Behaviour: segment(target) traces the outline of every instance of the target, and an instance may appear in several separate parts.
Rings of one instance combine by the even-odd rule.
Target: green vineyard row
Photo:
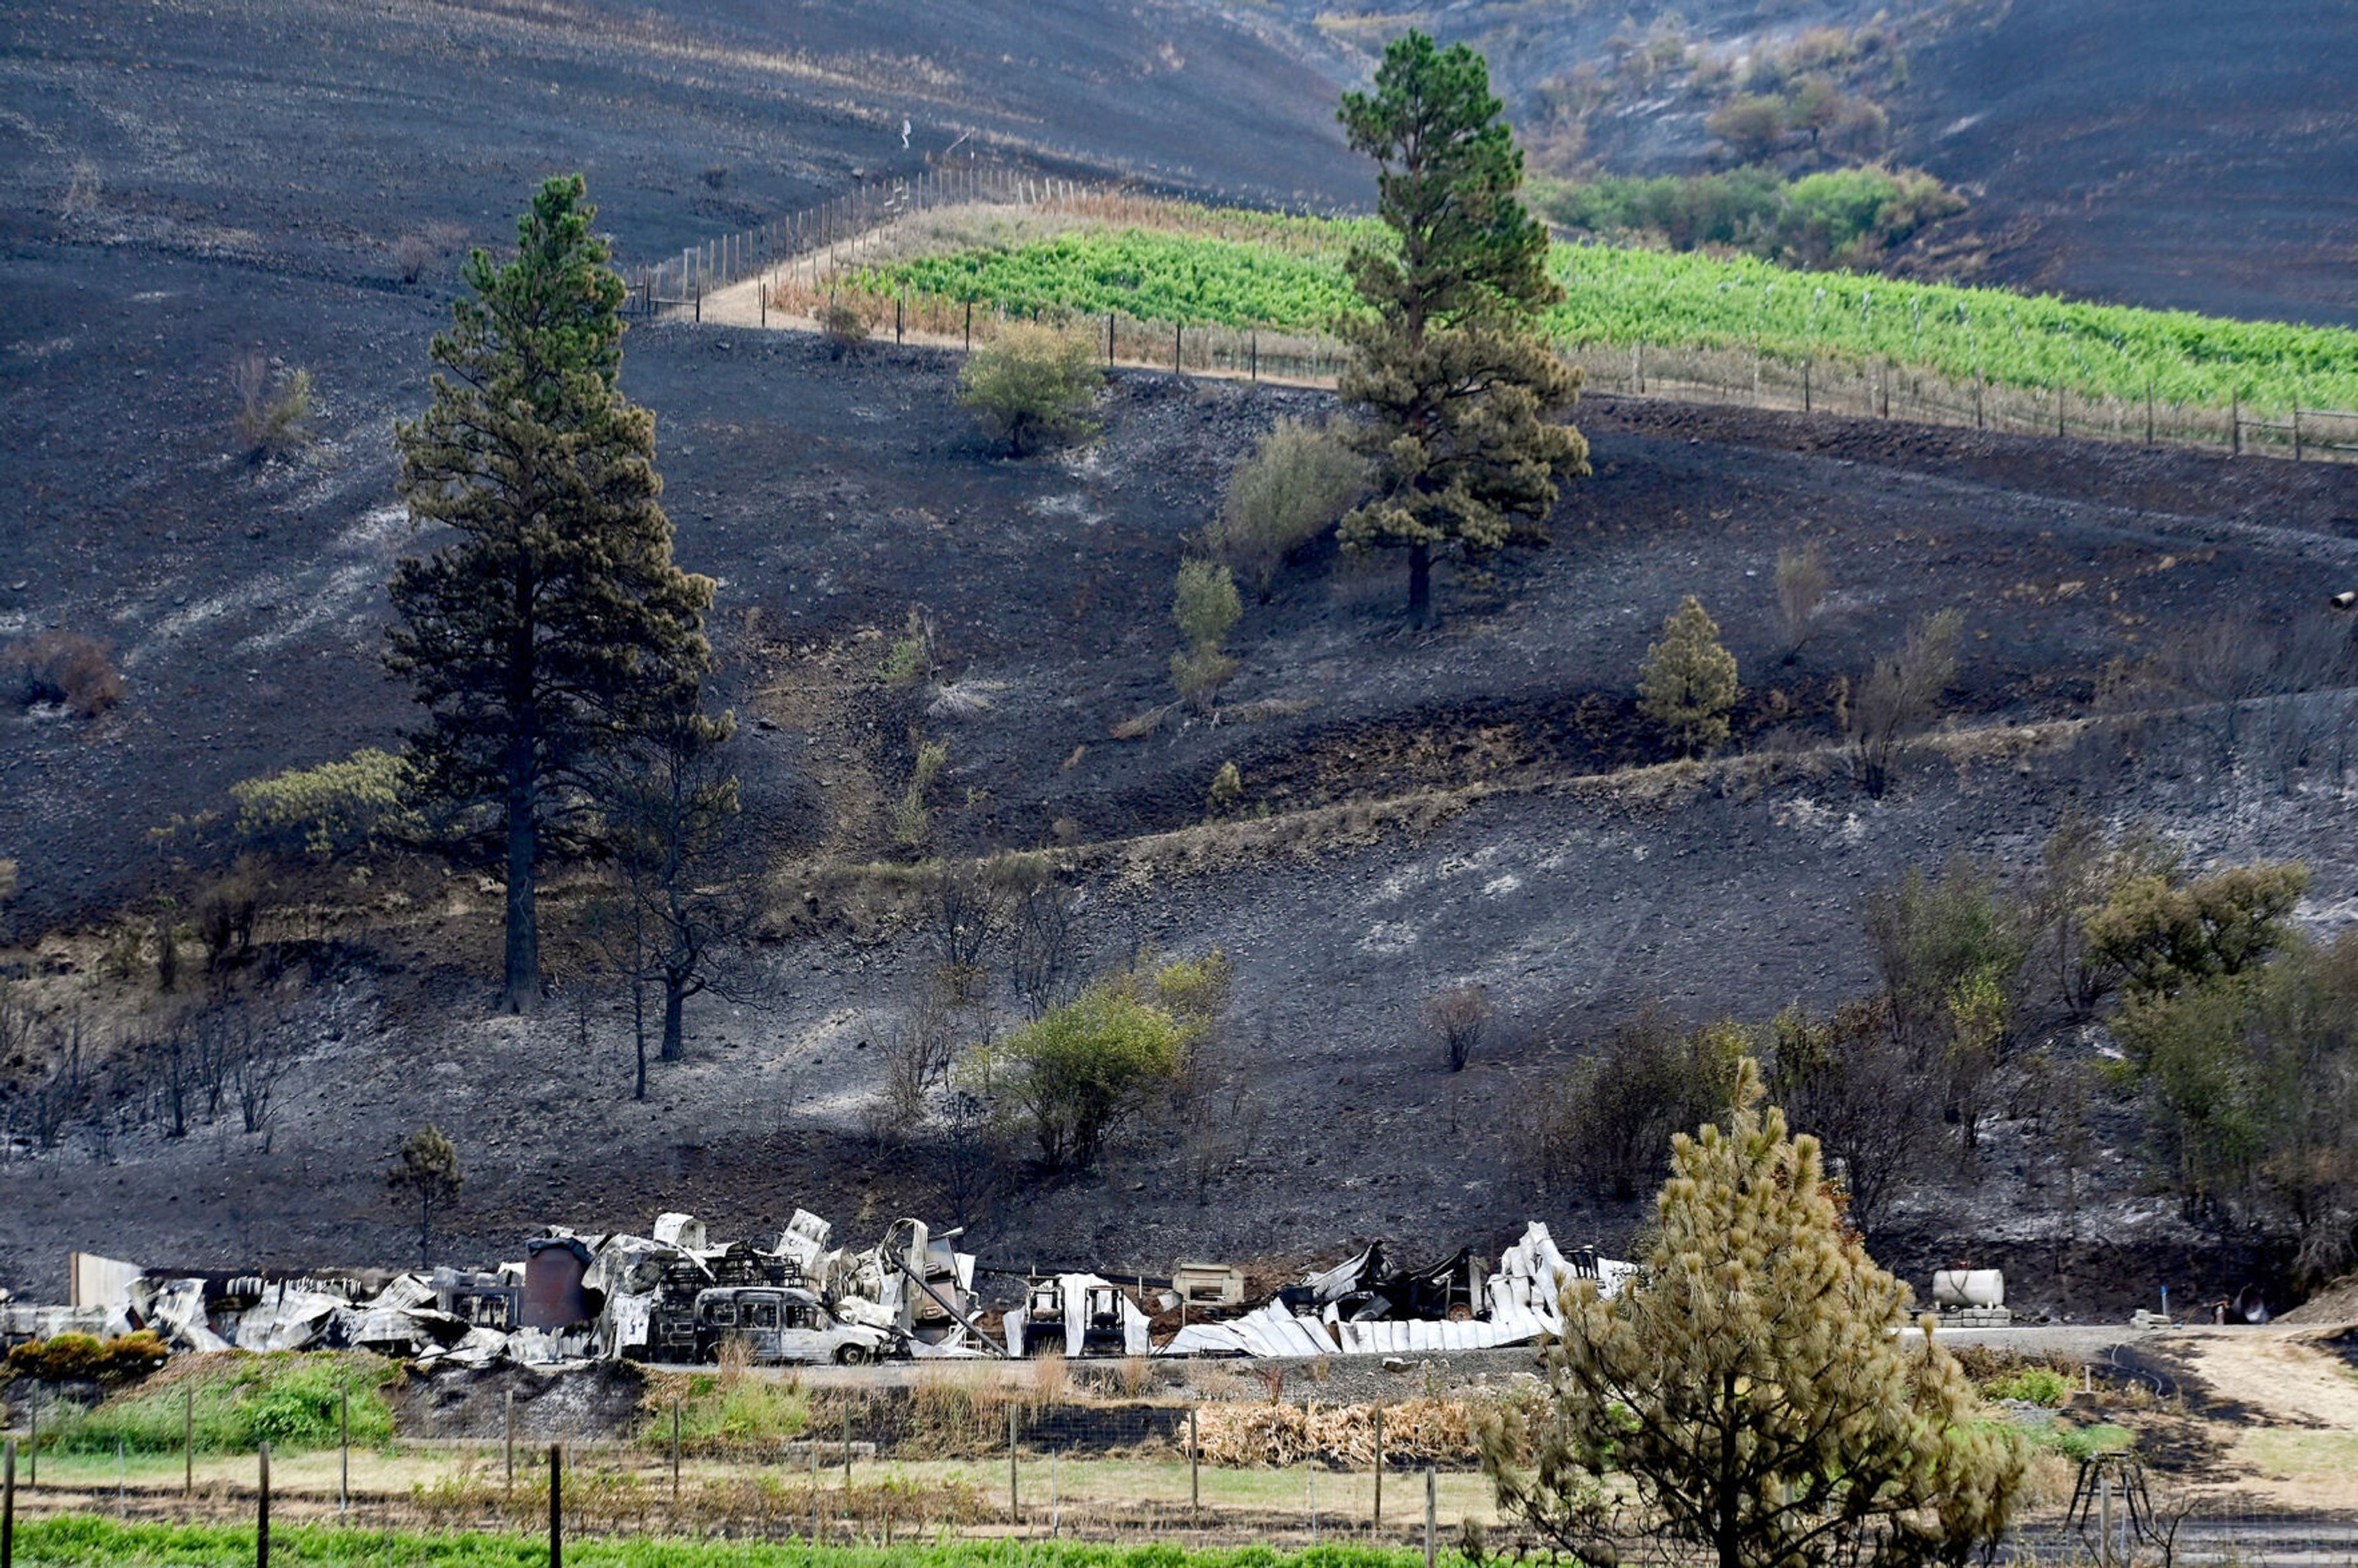
[[[1849,274],[1797,272],[1757,260],[1558,243],[1550,264],[1566,296],[1547,316],[1548,330],[1565,347],[1601,345],[1747,351],[1771,360],[1909,366],[1952,381],[2106,398],[2281,414],[2294,407],[2358,410],[2358,331],[2074,302],[1988,288],[1913,283]],[[905,292],[1049,317],[1112,312],[1186,325],[1319,332],[1356,307],[1342,265],[1349,244],[1378,232],[1368,222],[1264,218],[1260,237],[1137,227],[1086,228],[1012,244],[920,255],[857,274],[852,286],[880,295]]]

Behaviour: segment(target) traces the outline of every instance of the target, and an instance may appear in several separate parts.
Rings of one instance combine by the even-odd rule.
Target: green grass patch
[[[567,1563],[622,1568],[1409,1568],[1422,1562],[1422,1552],[1347,1545],[1324,1545],[1289,1553],[1260,1546],[1192,1551],[1163,1544],[1109,1545],[1065,1541],[955,1541],[891,1548],[650,1539],[568,1541]],[[156,1568],[206,1568],[254,1560],[252,1528],[125,1523],[88,1517],[63,1517],[19,1523],[16,1539],[17,1561],[27,1564]],[[271,1530],[272,1561],[352,1568],[535,1568],[548,1560],[545,1536],[471,1533],[438,1534],[280,1526]]]
[[[263,1441],[286,1450],[330,1446],[340,1441],[340,1402],[349,1396],[352,1439],[356,1445],[373,1446],[391,1441],[395,1423],[384,1391],[401,1376],[395,1364],[364,1353],[283,1352],[258,1354],[233,1352],[176,1357],[163,1373],[87,1411],[64,1413],[53,1430],[45,1425],[43,1447],[65,1453],[114,1453],[119,1441],[133,1453],[178,1452],[193,1409],[193,1445],[199,1453],[253,1452]]]
[[[2081,1427],[2068,1426],[2058,1423],[2043,1432],[2039,1441],[2066,1458],[2076,1462],[2084,1461],[2098,1454],[2126,1450],[2134,1442],[2134,1434],[2123,1427],[2107,1423]]]
[[[797,1382],[726,1368],[716,1373],[671,1374],[656,1371],[647,1373],[642,1401],[641,1444],[650,1448],[667,1451],[673,1436],[672,1401],[678,1401],[683,1450],[692,1454],[729,1452],[750,1445],[773,1444],[802,1436],[810,1427],[811,1406],[808,1396]]]
[[[2051,1368],[2031,1366],[1994,1380],[1985,1386],[1985,1392],[1991,1398],[2017,1400],[2052,1408],[2061,1405],[2070,1390],[2070,1385],[2061,1374]]]
[[[1981,376],[1998,385],[2165,403],[2276,414],[2291,407],[2358,409],[2358,331],[2071,302],[2058,297],[1782,267],[1757,259],[1558,243],[1549,265],[1568,296],[1547,318],[1548,330],[1563,344],[1749,350],[1783,361],[1885,362],[1915,367],[1962,384]],[[1353,242],[1381,242],[1370,221],[1269,217],[1223,231],[1191,209],[1165,227],[1105,227],[914,258],[860,275],[854,284],[882,295],[903,290],[1046,315],[1108,313],[1192,325],[1320,331],[1357,307],[1342,265]]]

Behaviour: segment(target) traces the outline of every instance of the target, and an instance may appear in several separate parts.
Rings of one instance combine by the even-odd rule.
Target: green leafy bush
[[[1260,602],[1271,599],[1278,571],[1290,553],[1336,524],[1367,481],[1367,463],[1333,431],[1307,421],[1281,419],[1230,473],[1220,512],[1206,532],[1206,547],[1250,583]]]
[[[1087,413],[1103,379],[1091,341],[1032,324],[1009,325],[998,341],[975,350],[960,371],[958,399],[987,429],[1008,439],[1011,456],[1022,457],[1027,442],[1080,440],[1095,432]]]
[[[355,1444],[382,1444],[393,1436],[393,1417],[383,1390],[400,1375],[395,1364],[361,1353],[278,1352],[261,1355],[234,1351],[176,1358],[168,1371],[61,1422],[55,1444],[65,1451],[113,1452],[118,1439],[133,1453],[177,1452],[183,1440],[184,1421],[192,1418],[194,1444],[200,1452],[250,1453],[264,1440],[281,1449],[324,1447],[338,1442],[341,1400],[349,1395],[352,1435]]]
[[[1151,1091],[1172,1081],[1182,1070],[1189,1030],[1168,1009],[1116,987],[1101,985],[1049,1011],[990,1052],[987,1069],[995,1080],[1004,1074],[1008,1097],[1050,1167],[1085,1167],[1093,1162],[1109,1135],[1143,1107]]]
[[[2061,1406],[2070,1390],[2070,1386],[2061,1373],[2050,1368],[2034,1366],[2022,1368],[1986,1386],[1985,1390],[1990,1398],[2017,1400],[2050,1407]]]
[[[419,823],[406,800],[414,777],[408,763],[398,755],[367,747],[344,759],[234,784],[230,792],[239,807],[238,828],[247,838],[322,858],[367,850],[392,838],[416,830]]]

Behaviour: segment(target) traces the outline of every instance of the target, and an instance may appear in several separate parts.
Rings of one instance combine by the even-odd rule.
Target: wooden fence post
[[[680,1400],[675,1398],[672,1402],[672,1434],[671,1448],[672,1501],[676,1510],[680,1500],[681,1484],[682,1405]]]
[[[1184,374],[1182,356],[1182,337],[1183,328],[1179,323],[1174,322],[1174,375]]]
[[[1109,369],[1114,363],[1116,350],[1115,346],[1116,313],[1109,310],[1107,321],[1106,348],[1106,363]]]
[[[2145,444],[2150,448],[2155,443],[2155,394],[2153,378],[2148,375],[2146,392],[2146,428]]]
[[[340,1394],[340,1467],[339,1511],[341,1515],[349,1511],[350,1447],[349,1392]]]
[[[514,1390],[505,1391],[503,1401],[503,1438],[506,1493],[509,1502],[513,1501],[515,1475],[515,1452],[514,1401]]]
[[[1435,1568],[1437,1524],[1437,1471],[1435,1466],[1428,1464],[1425,1473],[1425,1489],[1424,1554],[1426,1568]]]
[[[1198,1522],[1200,1515],[1200,1444],[1198,1431],[1198,1407],[1191,1405],[1188,1414],[1188,1442],[1190,1464],[1191,1524]]]
[[[1810,410],[1810,362],[1804,359],[1801,362],[1801,412],[1807,414]]]
[[[1380,1528],[1382,1513],[1382,1494],[1384,1465],[1383,1405],[1378,1403],[1374,1410],[1374,1445],[1372,1531]]]
[[[2240,457],[2242,451],[2241,438],[2240,393],[2231,393],[2231,453]]]
[[[270,1477],[271,1444],[266,1441],[260,1444],[258,1449],[258,1489],[257,1505],[256,1568],[268,1568],[269,1549]]]
[[[2291,424],[2294,457],[2296,462],[2302,460],[2303,451],[2303,437],[2300,420],[2300,411],[2297,401],[2291,407]]]
[[[1011,1523],[1020,1523],[1021,1519],[1018,1488],[1017,1447],[1018,1418],[1016,1405],[1010,1403],[1008,1416],[1008,1465],[1009,1507]]]
[[[970,353],[972,347],[972,332],[973,305],[970,299],[965,304],[965,350]]]
[[[548,1452],[548,1530],[550,1568],[562,1568],[562,1452],[560,1444],[551,1443]]]
[[[184,1391],[184,1497],[193,1496],[193,1389]]]
[[[0,1568],[13,1568],[13,1542],[15,1509],[16,1443],[13,1437],[0,1443]]]

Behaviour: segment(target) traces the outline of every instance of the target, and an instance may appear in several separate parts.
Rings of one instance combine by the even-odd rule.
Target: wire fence
[[[810,328],[827,312],[860,337],[965,349],[996,341],[1012,321],[1037,321],[1093,338],[1107,365],[1330,387],[1350,358],[1347,345],[1329,333],[1190,324],[1150,317],[1050,308],[1011,313],[1000,304],[910,289],[877,291],[874,268],[943,243],[943,230],[929,218],[956,210],[995,209],[1051,221],[1167,225],[1174,206],[1131,189],[980,165],[927,170],[913,178],[864,184],[827,202],[625,273],[636,314],[681,318]],[[1591,390],[1623,396],[1846,416],[1921,425],[2329,461],[2358,460],[2358,411],[2298,407],[2280,416],[2164,401],[2154,396],[2102,395],[1949,377],[1907,363],[1662,343],[1595,341],[1563,347]],[[1249,214],[1236,215],[1237,232],[1268,238]],[[734,289],[744,295],[719,313],[716,297]]]
[[[503,1430],[470,1436],[307,1448],[186,1449],[36,1445],[20,1431],[10,1506],[18,1519],[69,1514],[184,1523],[276,1520],[435,1532],[533,1530],[557,1517],[568,1536],[727,1537],[867,1543],[955,1536],[1151,1540],[1185,1543],[1379,1541],[1396,1546],[1455,1545],[1467,1522],[1496,1525],[1491,1489],[1467,1447],[1441,1461],[1421,1445],[1412,1423],[1400,1443],[1353,1454],[1283,1454],[1247,1463],[1236,1445],[1257,1427],[1243,1404],[1187,1401],[977,1400],[946,1410],[903,1392],[813,1403],[808,1422],[791,1435],[728,1435],[657,1401],[632,1436],[550,1438],[538,1419],[508,1404]]]
[[[896,1415],[891,1400],[844,1401],[792,1438],[710,1440],[654,1417],[637,1438],[549,1438],[542,1432],[399,1441],[380,1445],[198,1452],[46,1452],[15,1439],[5,1508],[14,1521],[63,1516],[190,1524],[323,1525],[427,1533],[546,1531],[557,1540],[705,1539],[886,1546],[959,1538],[1159,1542],[1179,1546],[1364,1544],[1474,1560],[1543,1544],[1498,1509],[1490,1482],[1469,1454],[1444,1461],[1408,1443],[1253,1464],[1216,1461],[1215,1411],[1234,1437],[1241,1407],[1191,1402],[1014,1404],[961,1453],[943,1454],[939,1429]],[[2060,1520],[2046,1514],[2015,1530],[1999,1554],[2009,1561],[2171,1568],[2180,1563],[2233,1563],[2240,1568],[2358,1563],[2358,1525],[2345,1519],[2187,1510],[2160,1529],[2132,1528],[2132,1515],[2109,1509]],[[1694,1546],[1646,1537],[1622,1552],[1623,1562],[1683,1568],[1708,1559]],[[1315,1425],[1316,1404],[1292,1406]]]

